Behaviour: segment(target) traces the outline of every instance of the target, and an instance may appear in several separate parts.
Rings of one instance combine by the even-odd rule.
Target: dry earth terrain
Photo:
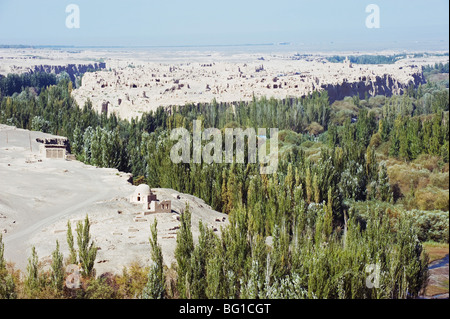
[[[70,219],[75,238],[76,222],[83,220],[87,214],[92,223],[91,230],[92,237],[99,248],[95,267],[98,275],[104,272],[120,273],[123,267],[137,261],[143,266],[149,265],[150,259],[150,225],[156,217],[158,221],[158,239],[161,244],[165,263],[169,265],[173,262],[177,228],[180,224],[177,218],[188,202],[192,212],[192,223],[194,239],[198,238],[198,224],[201,220],[220,234],[220,227],[228,222],[227,216],[213,210],[200,199],[168,189],[158,189],[154,190],[160,200],[168,199],[172,200],[172,213],[143,216],[142,206],[129,203],[129,197],[136,188],[128,182],[130,176],[114,169],[100,168],[89,166],[77,161],[47,159],[40,157],[36,138],[52,137],[48,134],[18,129],[8,126],[0,125],[0,228],[5,246],[6,259],[15,263],[19,269],[25,270],[32,246],[35,246],[40,260],[49,265],[52,252],[55,248],[58,239],[65,257],[69,257],[66,239],[67,223]]]
[[[208,103],[215,99],[219,102],[229,102],[250,101],[254,96],[259,97],[264,96],[277,98],[300,97],[315,91],[328,90],[331,101],[356,94],[364,97],[366,93],[372,96],[380,94],[400,94],[411,84],[417,85],[424,82],[421,71],[421,66],[442,62],[448,62],[448,56],[431,56],[420,58],[409,57],[398,61],[394,64],[374,65],[367,65],[344,63],[331,63],[326,60],[327,56],[338,55],[345,56],[367,54],[391,55],[404,52],[318,52],[299,55],[295,52],[264,53],[222,52],[213,51],[175,50],[170,51],[137,49],[60,50],[38,49],[0,49],[0,74],[45,71],[58,73],[65,70],[70,73],[82,72],[89,68],[93,69],[104,68],[95,72],[84,73],[81,86],[72,93],[78,104],[82,107],[87,99],[91,100],[95,109],[100,112],[114,113],[122,118],[140,117],[143,112],[154,111],[160,106],[183,105],[190,103]]]

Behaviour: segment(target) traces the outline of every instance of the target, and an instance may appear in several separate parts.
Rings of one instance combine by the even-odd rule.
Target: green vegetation
[[[48,86],[57,84],[57,78],[54,74],[42,72],[32,73],[33,74],[25,73],[20,75],[14,74],[9,74],[5,77],[0,77],[0,96],[10,96],[16,93],[20,93],[26,88],[34,88],[38,92],[42,89]]]
[[[388,56],[382,55],[369,55],[349,56],[348,58],[352,64],[393,64],[398,60],[406,58],[406,54],[399,54],[397,55]],[[341,63],[348,57],[342,56],[333,56],[326,59],[332,63]]]
[[[15,283],[13,277],[10,273],[7,268],[6,261],[4,258],[4,244],[2,238],[2,234],[0,234],[0,299],[15,299],[17,296]]]
[[[410,56],[414,58],[420,58],[426,56],[448,56],[448,53],[444,54],[426,53],[404,54],[386,55],[367,55],[347,56],[340,56],[336,55],[327,58],[328,61],[332,63],[342,63],[347,57],[351,63],[356,64],[393,64],[399,60],[404,59]],[[448,63],[446,68],[442,68],[442,63],[440,66],[441,68],[437,71],[440,73],[448,73]],[[424,72],[429,71],[429,68],[425,67]]]
[[[437,63],[434,65],[430,65],[422,67],[422,69],[424,73],[425,76],[428,76],[432,74],[445,73],[449,73],[449,63],[444,64],[442,63]]]
[[[165,279],[164,274],[162,250],[157,241],[157,221],[156,218],[154,222],[151,226],[151,235],[150,240],[152,260],[153,263],[150,269],[148,276],[148,280],[142,294],[142,298],[147,299],[160,299],[164,298],[165,292]]]
[[[51,275],[41,271],[36,254],[31,257],[27,279],[24,284],[9,270],[0,262],[0,281],[10,278],[6,291],[18,291],[17,296],[85,298],[414,298],[425,288],[428,260],[421,243],[429,240],[448,243],[449,91],[442,83],[431,82],[408,90],[403,96],[359,98],[353,96],[329,105],[327,93],[315,93],[305,98],[281,100],[260,98],[247,103],[213,103],[189,105],[166,112],[162,108],[129,121],[97,114],[88,100],[80,109],[70,96],[71,84],[66,78],[56,85],[45,88],[37,95],[25,93],[0,99],[0,122],[69,137],[72,153],[85,163],[133,173],[136,184],[144,182],[153,187],[170,188],[202,198],[215,209],[230,215],[230,226],[223,228],[220,237],[200,223],[199,242],[193,243],[189,206],[182,215],[175,253],[177,264],[169,268],[162,266],[162,255],[156,239],[156,223],[151,226],[150,237],[152,263],[146,270],[133,265],[120,276],[103,275],[95,279],[92,270],[96,249],[89,236],[89,220],[76,226],[78,250],[68,223],[69,263],[81,263],[85,280],[78,291],[60,291],[60,251],[57,243]],[[171,128],[182,127],[192,131],[192,120],[201,120],[203,127],[229,128],[279,128],[280,146],[278,171],[272,175],[259,175],[259,164],[173,164],[168,156],[174,143],[169,137]],[[365,283],[367,277],[366,266],[376,264],[381,268],[381,289],[368,289]]]

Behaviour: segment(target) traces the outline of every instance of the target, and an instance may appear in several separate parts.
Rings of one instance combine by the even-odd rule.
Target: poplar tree
[[[0,299],[15,299],[17,296],[15,290],[15,285],[14,281],[12,277],[8,272],[6,268],[6,262],[4,258],[4,244],[2,240],[2,234],[0,234]]]
[[[315,203],[320,203],[321,197],[319,185],[318,178],[318,176],[315,172],[313,179],[313,183],[314,199]]]
[[[206,226],[200,221],[199,224],[199,242],[195,247],[191,257],[190,274],[190,278],[189,282],[191,283],[190,288],[191,298],[196,299],[204,299],[208,296],[206,294],[207,282],[207,275],[206,271],[208,259],[210,258],[211,251],[213,248],[213,234],[211,230],[208,230]]]
[[[377,184],[378,192],[378,198],[383,201],[389,202],[393,200],[392,196],[393,196],[390,184],[386,166],[383,162],[380,166],[378,174],[378,180]]]
[[[311,171],[309,165],[306,170],[306,190],[307,202],[308,204],[311,203],[313,192],[312,186]]]
[[[206,267],[206,280],[207,284],[206,291],[206,295],[208,299],[223,299],[228,297],[227,295],[225,278],[224,269],[224,262],[223,258],[224,254],[222,243],[220,239],[216,237],[214,247],[212,250],[211,258],[208,259]]]
[[[97,253],[97,248],[94,243],[91,239],[90,232],[90,222],[87,214],[83,225],[82,221],[78,222],[76,230],[77,234],[78,254],[79,258],[82,268],[82,275],[85,277],[90,277],[94,275],[94,265]]]
[[[51,283],[55,291],[58,292],[62,291],[63,287],[64,277],[63,260],[63,256],[60,250],[59,242],[57,240],[56,243],[56,247],[55,252],[54,250],[52,254],[51,275]]]
[[[373,147],[369,146],[367,149],[365,159],[366,161],[365,170],[368,181],[371,181],[376,180],[378,172],[378,164],[376,160],[376,156],[375,151]]]
[[[165,295],[165,287],[166,289],[165,281],[163,265],[163,259],[161,246],[158,244],[157,237],[157,220],[155,217],[154,223],[150,226],[151,234],[149,239],[151,248],[151,254],[152,264],[149,271],[147,284],[144,288],[142,295],[142,299],[163,299]]]
[[[288,166],[284,185],[287,187],[288,193],[291,197],[293,196],[293,192],[295,183],[295,178],[292,163],[289,163]]]
[[[74,246],[74,242],[72,230],[70,221],[68,221],[67,224],[67,233],[66,238],[68,245],[70,254],[69,257],[69,261],[68,259],[69,264],[74,264],[74,265],[78,264],[77,253]]]
[[[228,178],[227,187],[227,205],[226,212],[230,214],[237,203],[238,198],[237,195],[237,190],[238,186],[237,184],[236,177],[232,168],[232,170]]]
[[[402,125],[400,116],[395,121],[393,130],[391,131],[391,135],[389,152],[389,156],[395,157],[399,156],[400,143],[399,128]]]
[[[222,174],[222,181],[221,196],[223,212],[225,213],[229,212],[227,211],[228,205],[227,184],[227,178],[226,169],[223,169]]]
[[[324,232],[327,239],[329,239],[333,229],[333,199],[331,187],[328,191],[328,199],[327,204],[325,208],[324,227]]]
[[[73,141],[71,144],[71,152],[78,156],[82,159],[80,155],[82,155],[83,145],[83,135],[78,125],[77,124],[73,132]]]
[[[180,220],[181,223],[180,228],[177,233],[177,245],[175,251],[175,256],[177,263],[177,268],[178,278],[177,283],[179,292],[181,298],[187,298],[190,292],[189,291],[188,275],[190,272],[190,267],[191,263],[190,259],[194,249],[193,237],[191,227],[191,214],[188,203],[185,210],[181,215]]]
[[[38,258],[35,247],[33,246],[31,251],[32,253],[29,259],[28,258],[27,272],[25,280],[25,288],[27,293],[31,298],[35,298],[38,297],[39,290],[40,286],[39,269]]]

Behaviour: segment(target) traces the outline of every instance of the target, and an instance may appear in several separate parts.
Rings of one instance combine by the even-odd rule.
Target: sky
[[[287,42],[296,43],[350,43],[363,45],[381,43],[421,43],[432,42],[448,49],[449,27],[449,0],[443,0],[253,0],[152,0],[148,1],[136,0],[123,1],[87,0],[0,0],[0,44],[51,45],[96,46],[173,46],[196,45],[233,45]],[[80,11],[80,28],[66,28],[66,7],[70,4],[76,4]],[[370,4],[376,4],[380,9],[380,28],[366,28],[366,19],[370,13],[366,13],[366,7]]]

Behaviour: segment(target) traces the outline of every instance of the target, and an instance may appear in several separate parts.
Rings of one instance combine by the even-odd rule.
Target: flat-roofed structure
[[[42,144],[39,147],[40,153],[44,158],[57,159],[66,159],[67,153],[68,142],[67,138],[61,137],[56,137],[54,138],[37,138],[36,141]]]

